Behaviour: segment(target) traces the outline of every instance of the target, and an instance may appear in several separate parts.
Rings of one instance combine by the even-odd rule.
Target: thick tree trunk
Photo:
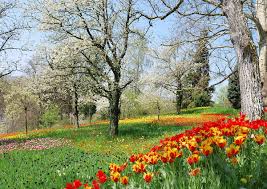
[[[259,22],[260,23],[257,23],[256,22],[256,27],[257,26],[260,40],[259,43],[259,64],[261,81],[263,84],[265,76],[267,72],[267,4],[266,0],[257,0],[256,7],[257,18]],[[259,26],[257,25],[258,24],[259,24]]]
[[[118,135],[119,131],[118,130],[119,122],[120,112],[120,108],[119,101],[120,103],[121,92],[117,84],[115,88],[112,92],[110,100],[109,98],[110,108],[110,119],[109,132],[110,136],[114,137],[114,136]]]
[[[77,87],[76,83],[74,83],[73,90],[73,105],[75,120],[75,124],[78,129],[80,127],[79,120],[79,115],[78,102],[78,98]]]
[[[263,105],[260,80],[259,67],[258,62],[259,64],[256,48],[252,40],[245,16],[243,12],[243,8],[241,0],[223,0],[223,10],[228,20],[231,39],[234,45],[237,54],[239,67],[240,88],[241,98],[241,112],[247,115],[250,120],[260,119],[263,115]]]

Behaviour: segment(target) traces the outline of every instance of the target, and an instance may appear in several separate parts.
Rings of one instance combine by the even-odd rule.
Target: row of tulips
[[[155,146],[147,154],[133,154],[125,164],[118,165],[113,163],[109,164],[109,169],[106,174],[100,169],[97,174],[91,185],[83,184],[78,180],[71,183],[67,183],[65,189],[72,189],[83,188],[88,189],[109,188],[121,188],[125,186],[128,188],[228,188],[245,187],[254,186],[251,188],[262,188],[265,184],[261,174],[264,161],[263,154],[263,146],[265,145],[267,130],[267,121],[260,120],[249,122],[244,115],[233,119],[223,119],[212,122],[207,122],[202,125],[186,131],[180,134],[161,140],[159,145]]]

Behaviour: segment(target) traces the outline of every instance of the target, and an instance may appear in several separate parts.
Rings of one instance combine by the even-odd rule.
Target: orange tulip
[[[243,135],[239,135],[241,136],[238,136],[234,138],[234,142],[235,144],[240,146],[241,145],[242,145],[246,138],[247,137]]]
[[[191,156],[187,158],[187,162],[191,165],[198,162],[200,158],[201,157],[197,154],[195,154],[191,155]]]
[[[218,137],[214,139],[217,146],[221,147],[219,148],[224,148],[225,147],[227,143],[226,139],[225,139],[222,137]]]
[[[190,176],[196,176],[200,174],[200,168],[195,168],[197,169],[192,169],[189,173]]]
[[[115,172],[111,174],[111,180],[115,182],[118,182],[120,177],[120,173],[119,172]]]
[[[139,173],[146,172],[146,165],[142,163],[138,162],[132,166],[132,170],[137,173]]]
[[[202,147],[202,153],[206,156],[210,155],[211,153],[212,155],[213,149],[211,146],[207,145],[204,145],[206,146]]]
[[[254,141],[260,145],[264,143],[266,139],[264,135],[257,135],[254,137]]]
[[[230,159],[232,164],[235,165],[238,163],[238,159],[235,157],[234,157]]]
[[[127,185],[129,182],[129,178],[126,176],[122,176],[124,177],[121,177],[120,181],[123,185]]]
[[[191,152],[195,151],[198,146],[198,143],[194,141],[191,141],[187,143],[187,147]]]
[[[150,183],[152,181],[153,175],[153,174],[148,172],[146,173],[145,173],[143,177],[145,181],[145,182]]]
[[[236,153],[237,155],[240,149],[240,146],[236,146],[233,144],[232,144],[227,148],[226,149],[226,153],[229,158],[236,155]]]

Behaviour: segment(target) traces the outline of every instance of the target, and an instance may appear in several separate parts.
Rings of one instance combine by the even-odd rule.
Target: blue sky
[[[32,30],[23,34],[21,40],[15,45],[27,44],[27,47],[31,50],[27,52],[23,52],[23,55],[14,53],[10,54],[11,57],[15,59],[20,59],[20,63],[22,66],[27,64],[27,62],[31,60],[35,53],[35,50],[44,42],[45,42],[44,34],[41,33],[37,28],[33,28]],[[176,17],[172,16],[169,17],[163,21],[157,21],[153,23],[153,27],[150,29],[149,36],[150,36],[149,41],[151,42],[150,46],[154,48],[159,45],[164,41],[172,36],[175,32],[175,28],[179,27],[175,21]],[[216,87],[217,89],[227,84],[227,82],[224,82],[223,84]],[[21,73],[16,71],[15,75],[20,75]],[[216,82],[215,80],[212,80],[211,83]],[[26,0],[22,0],[22,2],[27,2]],[[213,98],[215,99],[216,97],[216,93]]]

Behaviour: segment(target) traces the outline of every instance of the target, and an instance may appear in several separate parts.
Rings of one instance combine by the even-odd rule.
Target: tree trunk
[[[222,8],[228,20],[229,24],[229,28],[232,41],[237,54],[239,67],[240,88],[241,98],[241,112],[246,115],[251,120],[260,119],[263,115],[263,105],[260,80],[259,67],[258,62],[259,64],[256,48],[252,40],[245,16],[243,12],[243,8],[241,0],[224,0]]]
[[[93,116],[89,115],[89,124],[93,123],[92,122],[92,117]]]
[[[265,76],[267,72],[267,4],[266,0],[257,0],[256,7],[256,15],[259,22],[260,26],[256,25],[258,29],[259,37],[259,61],[260,75],[262,84],[263,84]]]
[[[160,120],[160,116],[161,110],[159,100],[157,100],[156,105],[157,109],[157,113],[158,121]]]
[[[183,94],[181,90],[182,90],[182,86],[180,81],[178,81],[178,84],[176,94],[176,113],[179,114],[180,114],[181,110],[182,102]]]
[[[75,82],[74,81],[73,90],[73,105],[75,120],[75,124],[78,129],[80,127],[79,120],[79,114],[78,103],[78,99],[77,86]]]
[[[112,92],[110,100],[109,98],[110,108],[110,119],[109,132],[110,136],[114,137],[114,136],[118,135],[119,131],[118,130],[119,121],[120,113],[120,108],[119,101],[120,103],[121,92],[117,84]]]
[[[26,136],[28,133],[28,120],[27,111],[28,111],[26,106],[25,108],[24,106],[25,118],[25,126]]]

